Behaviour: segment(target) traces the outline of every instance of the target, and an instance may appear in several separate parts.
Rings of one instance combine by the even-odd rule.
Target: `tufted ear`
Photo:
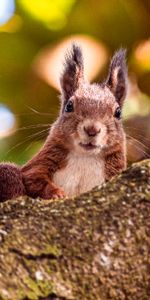
[[[82,53],[80,47],[73,43],[71,51],[66,54],[65,62],[64,65],[64,69],[61,76],[60,81],[62,93],[66,103],[68,100],[74,93],[79,86],[83,79],[83,60]]]
[[[126,56],[126,51],[125,49],[121,49],[117,52],[116,52],[111,61],[110,66],[108,77],[106,81],[107,86],[108,86],[114,95],[116,99],[116,100],[120,106],[121,107],[122,106],[127,93],[127,75]]]

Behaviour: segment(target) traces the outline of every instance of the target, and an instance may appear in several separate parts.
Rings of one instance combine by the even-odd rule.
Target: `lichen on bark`
[[[106,184],[76,198],[57,200],[36,200],[26,197],[10,200],[0,204],[0,299],[5,300],[52,299],[81,300],[100,300],[113,299],[146,300],[150,299],[150,275],[148,266],[149,260],[150,239],[149,235],[150,229],[150,159],[134,165],[123,173]]]

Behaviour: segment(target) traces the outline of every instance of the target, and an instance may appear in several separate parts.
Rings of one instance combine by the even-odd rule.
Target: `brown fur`
[[[123,170],[126,166],[126,147],[124,131],[122,125],[122,121],[114,116],[115,112],[119,106],[121,110],[126,95],[127,83],[127,73],[125,61],[125,52],[121,50],[115,54],[111,62],[109,74],[107,80],[102,84],[91,84],[85,81],[83,71],[83,63],[82,52],[78,46],[73,45],[71,52],[67,55],[64,70],[60,79],[62,91],[60,115],[52,127],[48,137],[43,147],[26,165],[21,168],[21,175],[25,189],[25,193],[34,198],[39,197],[46,198],[61,198],[64,194],[62,187],[66,189],[66,194],[83,192],[94,186],[94,184],[100,184]],[[65,181],[64,176],[70,177],[71,183],[74,179],[75,185],[71,193],[69,185]],[[8,194],[2,191],[3,195],[0,199],[7,199],[17,195],[12,191]],[[68,103],[73,106],[73,111],[66,112]],[[0,187],[5,180],[4,190],[8,183],[8,179],[0,181]],[[24,190],[20,189],[18,194],[24,194]],[[86,172],[86,176],[92,176],[84,179],[84,172]],[[20,170],[16,168],[16,177]],[[99,173],[99,179],[93,177]],[[60,186],[57,186],[56,182],[60,182]],[[22,187],[22,182],[17,184]],[[72,175],[71,165],[74,171]],[[70,173],[65,174],[65,170]],[[79,178],[72,177],[77,175]]]
[[[7,163],[1,163],[0,166],[0,200],[3,201],[10,199],[13,197],[18,197],[22,195],[25,195],[25,188],[23,184],[22,177],[22,175],[19,168],[16,165]]]
[[[55,136],[50,139],[51,133],[47,140],[40,152],[24,166],[23,166],[21,170],[23,177],[23,181],[26,188],[26,194],[34,198],[39,197],[46,198],[46,199],[54,197],[61,197],[64,195],[63,191],[52,182],[52,178],[54,173],[59,169],[65,167],[66,159],[65,161],[68,151],[61,141],[65,139],[60,135],[59,130]]]

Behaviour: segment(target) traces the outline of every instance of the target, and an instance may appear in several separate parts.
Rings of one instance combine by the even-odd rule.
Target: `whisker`
[[[130,126],[126,126],[124,123],[124,128],[127,129],[131,129],[135,130],[139,132],[145,132],[145,131],[144,127],[143,129],[141,128]]]
[[[142,154],[144,154],[145,157],[148,158],[150,157],[150,154],[145,151],[139,146],[136,144],[134,144],[134,147],[139,150]],[[132,142],[130,141],[132,140],[128,140],[128,143]]]
[[[34,137],[32,142],[22,151],[21,152],[19,156],[20,157],[22,157],[22,154],[26,152],[26,151],[30,149],[33,144],[36,138],[36,142],[37,141],[42,138],[43,135],[44,137],[44,133],[40,133],[37,140],[36,137]]]
[[[52,116],[52,114],[50,113],[39,112],[39,111],[35,109],[28,105],[25,106],[34,113],[39,115],[43,115]]]
[[[37,140],[36,137],[33,137],[33,139],[31,143],[29,143],[29,145],[24,149],[22,153],[23,153],[29,150],[33,144],[35,140],[35,138],[37,142],[38,140],[39,142],[39,138],[40,140],[43,135],[44,137],[45,132],[41,132],[40,134],[39,132],[38,138]]]
[[[31,125],[18,128],[13,131],[12,130],[12,134],[16,133],[17,132],[25,130],[34,129],[42,127],[49,127],[52,125],[48,124],[34,124],[36,125]]]
[[[145,137],[141,134],[137,133],[135,133],[136,136],[140,138],[143,138],[141,139],[147,142],[150,142],[150,139]],[[143,132],[144,132],[144,131],[143,130]],[[126,134],[127,134],[127,133],[126,132]]]
[[[127,126],[124,124],[125,129],[133,129],[137,131],[144,131],[144,129],[131,126]]]
[[[31,115],[35,115],[35,113],[31,112],[25,112],[23,113],[18,113],[18,114],[16,113],[12,114],[16,117],[24,116]]]
[[[134,137],[128,134],[127,133],[127,137],[131,138],[132,139],[138,143],[143,147],[143,146],[147,149],[149,150],[149,147],[144,144],[138,140]]]
[[[29,150],[33,144],[33,140],[25,149],[23,152],[25,152]]]
[[[36,137],[42,133],[44,133],[49,130],[47,128],[39,132],[33,134],[24,139],[25,140],[21,142],[14,146],[9,150],[8,150],[6,154],[8,155],[11,151],[22,145],[26,142],[33,138],[34,137]]]

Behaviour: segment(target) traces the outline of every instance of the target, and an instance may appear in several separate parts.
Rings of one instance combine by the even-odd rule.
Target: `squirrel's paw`
[[[63,198],[65,197],[65,193],[64,192],[61,188],[55,187],[53,185],[53,189],[52,186],[48,185],[47,185],[43,194],[43,198],[46,199],[58,199]]]
[[[55,190],[51,198],[56,199],[64,198],[65,196],[65,194],[63,190],[59,188]]]

